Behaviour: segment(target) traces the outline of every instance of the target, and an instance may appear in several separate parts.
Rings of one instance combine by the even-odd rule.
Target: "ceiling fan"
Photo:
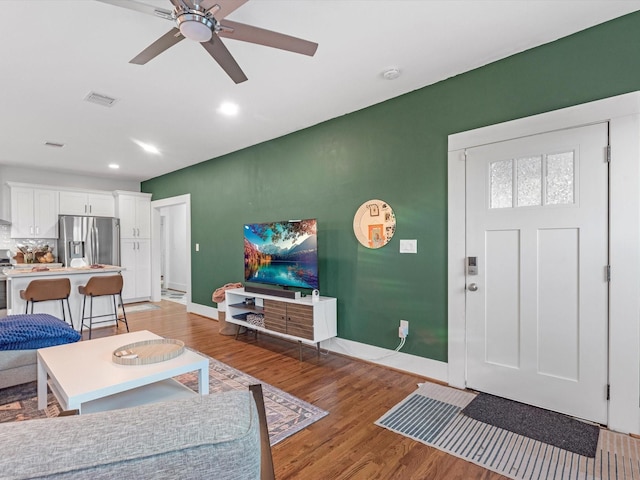
[[[230,14],[249,0],[170,0],[174,7],[173,11],[168,10],[132,0],[97,0],[102,2],[154,15],[175,22],[176,26],[158,39],[132,59],[129,63],[143,65],[177,43],[186,38],[200,43],[236,84],[247,80],[246,76],[224,44],[221,39],[228,38],[271,47],[311,56],[315,54],[318,44],[292,36],[225,19]]]

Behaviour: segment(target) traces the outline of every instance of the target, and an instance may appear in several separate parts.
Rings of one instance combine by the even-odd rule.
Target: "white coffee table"
[[[47,381],[63,410],[79,409],[80,413],[85,413],[130,407],[142,404],[175,399],[197,394],[195,392],[171,378],[184,373],[198,371],[199,394],[204,395],[209,393],[209,359],[187,349],[181,355],[169,360],[146,365],[120,365],[112,361],[112,352],[125,345],[135,342],[163,338],[149,331],[135,332],[51,347],[37,350],[38,409],[47,408]]]

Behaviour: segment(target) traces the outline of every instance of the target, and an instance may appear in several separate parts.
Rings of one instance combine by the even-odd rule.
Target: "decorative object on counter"
[[[28,240],[21,244],[16,245],[17,250],[13,258],[16,264],[25,263],[29,264],[36,263],[53,263],[55,260],[52,249],[48,244],[44,244],[39,241],[30,241]]]
[[[36,272],[40,272],[49,271],[49,268],[45,266],[36,266],[32,267],[31,271]]]
[[[395,215],[392,208],[385,201],[374,199],[363,203],[359,208],[354,216],[353,227],[354,233],[358,241],[364,246],[371,249],[381,248],[389,242],[395,233],[396,225]]]

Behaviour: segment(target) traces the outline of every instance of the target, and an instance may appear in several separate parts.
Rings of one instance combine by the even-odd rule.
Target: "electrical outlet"
[[[405,338],[408,336],[409,328],[409,322],[405,320],[400,320],[399,334],[399,338]]]

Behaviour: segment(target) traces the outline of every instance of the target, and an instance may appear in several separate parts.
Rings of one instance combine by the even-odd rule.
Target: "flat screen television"
[[[244,224],[244,263],[245,281],[263,284],[311,289],[318,289],[317,223],[316,219],[305,219],[264,223]]]

